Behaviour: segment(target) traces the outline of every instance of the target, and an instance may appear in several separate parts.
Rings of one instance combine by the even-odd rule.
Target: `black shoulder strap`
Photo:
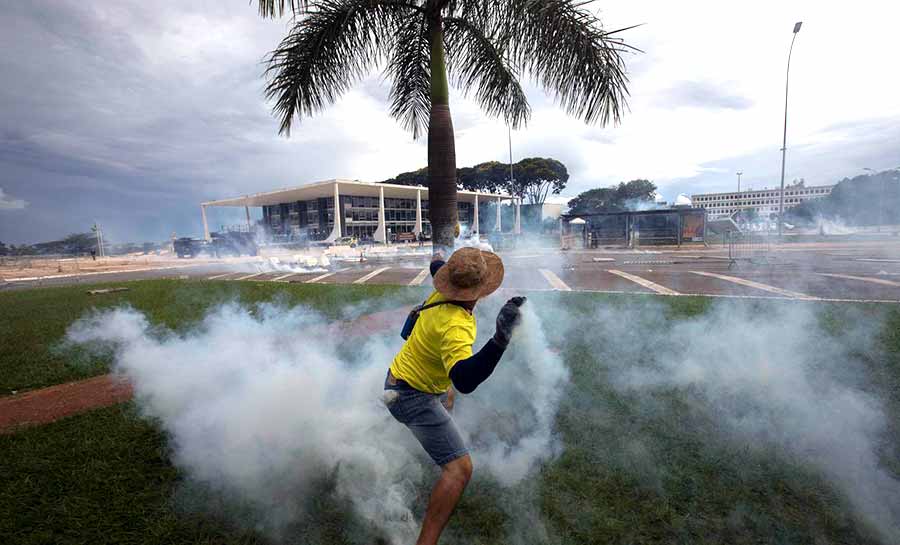
[[[467,310],[462,301],[441,301],[421,306],[418,310],[420,312],[424,310],[438,306],[447,304],[451,304]]]

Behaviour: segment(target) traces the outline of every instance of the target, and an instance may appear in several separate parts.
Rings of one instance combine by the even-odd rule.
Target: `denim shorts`
[[[389,384],[390,373],[384,383],[384,402],[390,412],[395,419],[408,427],[437,466],[442,466],[468,454],[468,450],[451,416],[442,403],[441,399],[445,394],[434,394],[418,391],[397,378],[396,384]]]

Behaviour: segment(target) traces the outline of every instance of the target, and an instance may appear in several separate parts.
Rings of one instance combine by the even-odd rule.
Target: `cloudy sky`
[[[251,1],[38,0],[6,3],[0,17],[0,240],[9,243],[36,242],[87,230],[99,220],[111,241],[160,240],[175,232],[180,236],[201,234],[199,202],[338,177],[375,181],[425,165],[427,151],[387,115],[387,85],[376,72],[326,112],[297,126],[290,140],[276,135],[278,126],[262,96],[261,61],[285,33],[287,20],[260,20]],[[689,2],[603,0],[593,5],[608,28],[644,23],[624,36],[645,53],[627,58],[631,81],[630,112],[619,126],[601,128],[568,118],[536,87],[527,88],[535,112],[528,128],[513,133],[514,156],[552,156],[565,162],[572,176],[565,195],[638,177],[653,179],[671,201],[678,194],[732,189],[740,169],[746,186],[771,188],[779,179],[785,64],[794,21],[803,20],[792,63],[787,179],[803,177],[809,183],[828,183],[872,169],[900,167],[900,74],[896,67],[900,36],[895,27],[900,10],[895,3],[871,0],[838,3],[817,1]],[[456,94],[452,99],[459,166],[507,158],[506,130],[502,123],[486,118],[475,104]],[[213,225],[232,221],[225,212],[210,218]]]

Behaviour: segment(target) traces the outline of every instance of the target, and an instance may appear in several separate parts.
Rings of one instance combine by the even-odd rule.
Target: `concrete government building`
[[[428,218],[428,189],[423,187],[334,179],[286,189],[200,203],[205,239],[211,239],[206,212],[209,207],[245,207],[248,228],[251,224],[249,207],[262,207],[263,214],[262,225],[270,234],[330,242],[342,237],[352,236],[384,243],[401,233],[431,234],[431,227]],[[493,202],[499,205],[505,200],[516,205],[514,232],[519,233],[521,227],[520,204],[516,198],[505,195],[458,190],[459,221],[462,227],[476,233],[502,230],[500,207],[496,207],[496,220],[491,226],[480,226],[478,217],[479,203]],[[335,202],[339,211],[335,215]]]
[[[707,212],[709,219],[716,219],[730,216],[742,210],[755,210],[760,217],[776,217],[779,211],[781,188],[769,189],[749,190],[738,192],[710,193],[692,195],[693,207],[704,208]],[[784,187],[784,209],[787,210],[796,206],[805,201],[819,199],[829,195],[835,186],[831,185],[815,186],[807,186],[802,182]]]

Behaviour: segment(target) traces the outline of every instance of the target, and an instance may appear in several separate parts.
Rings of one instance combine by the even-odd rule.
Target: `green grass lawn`
[[[206,282],[167,280],[145,280],[110,284],[84,285],[15,291],[0,293],[0,396],[103,374],[109,370],[109,361],[74,357],[71,351],[61,352],[58,347],[67,327],[91,310],[129,305],[146,314],[152,322],[172,328],[183,328],[201,319],[210,307],[228,301],[237,301],[246,305],[267,301],[280,301],[290,305],[303,303],[332,318],[345,318],[350,313],[356,314],[380,310],[381,296],[389,294],[412,305],[421,295],[421,291],[390,286],[366,285],[317,285],[240,282]],[[86,293],[90,289],[114,286],[128,287],[129,291],[91,296]]]
[[[451,524],[445,543],[507,544],[511,534],[529,535],[528,518],[543,520],[554,543],[567,544],[860,544],[879,543],[871,530],[852,515],[846,498],[815,471],[768,447],[708,439],[720,433],[717,423],[680,390],[655,393],[650,401],[661,410],[652,411],[609,385],[606,366],[581,342],[570,343],[563,350],[573,378],[561,406],[556,425],[566,448],[559,458],[543,467],[534,479],[507,490],[477,472]],[[214,515],[217,510],[185,507],[184,491],[191,486],[173,466],[165,435],[154,424],[141,418],[132,404],[125,404],[0,437],[0,544],[77,543],[269,543],[265,537],[232,522],[240,517]],[[11,325],[4,315],[0,356],[3,388],[50,384],[104,370],[105,362],[90,370],[71,368],[52,349],[68,324],[94,305],[109,306],[127,302],[170,327],[182,327],[202,316],[203,310],[226,298],[252,303],[286,296],[291,303],[303,302],[337,316],[335,300],[347,303],[396,291],[372,286],[275,286],[268,284],[149,281],[130,283],[131,291],[102,298],[83,296],[84,287],[0,294],[0,306],[19,305]],[[848,320],[866,319],[882,325],[883,358],[865,354],[859,357],[888,406],[891,425],[889,450],[900,460],[900,312],[889,306],[750,301],[763,313],[773,305],[816,304],[826,328],[839,336]],[[298,523],[287,540],[291,543],[336,545],[378,542],[376,533],[359,533],[348,503],[338,499],[324,474],[310,498],[314,522]],[[529,301],[537,306],[563,296],[572,314],[585,315],[598,304],[628,308],[651,298],[592,294],[535,294]],[[674,321],[710,312],[710,298],[652,298],[666,305],[667,317]],[[637,467],[639,457],[629,457],[636,443],[650,451],[653,468]],[[421,516],[433,475],[426,472],[414,510]],[[509,509],[529,497],[537,512],[516,517]],[[419,301],[420,290],[403,290],[402,300]],[[900,475],[898,461],[888,461],[895,476]],[[53,314],[44,327],[38,325],[43,314]],[[28,370],[30,360],[39,362],[40,370]],[[563,341],[571,332],[559,332],[554,341]],[[204,498],[195,489],[190,496]]]

